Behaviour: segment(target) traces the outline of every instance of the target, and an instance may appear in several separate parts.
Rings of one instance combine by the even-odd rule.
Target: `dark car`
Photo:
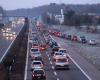
[[[65,38],[66,34],[62,34],[61,37],[61,38]]]
[[[53,43],[49,46],[52,48],[55,46],[58,46],[57,42],[53,41],[55,42],[51,42]]]
[[[55,52],[59,50],[59,46],[54,46],[52,49],[51,55],[53,56]]]
[[[79,42],[84,43],[88,42],[87,41],[85,37],[86,36],[80,36],[79,41]]]
[[[44,70],[42,69],[34,69],[32,73],[32,80],[46,80],[46,76]]]
[[[72,35],[67,35],[66,39],[71,40]]]
[[[73,41],[77,41],[77,36],[75,35],[73,35],[71,39]]]

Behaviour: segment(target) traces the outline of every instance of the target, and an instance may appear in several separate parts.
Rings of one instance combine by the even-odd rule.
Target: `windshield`
[[[35,70],[34,73],[37,74],[44,74],[43,70]]]
[[[34,52],[38,51],[38,49],[31,49],[32,52]]]

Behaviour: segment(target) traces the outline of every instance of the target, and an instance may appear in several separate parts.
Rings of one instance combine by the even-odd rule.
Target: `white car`
[[[66,54],[65,56],[64,53],[60,52],[55,52],[53,56],[53,60],[64,58],[66,58]]]
[[[39,69],[43,68],[43,64],[42,61],[33,61],[31,65],[31,70],[33,70],[39,68]]]
[[[58,69],[69,69],[69,62],[68,58],[64,58],[60,59],[56,59],[54,64],[55,66],[56,71]]]
[[[37,57],[42,57],[41,53],[39,52],[33,52],[35,53],[31,53],[31,60],[34,60],[36,56]]]
[[[89,40],[89,45],[96,45],[98,43],[94,40]]]
[[[66,49],[61,48],[60,47],[59,52],[62,52],[64,56],[68,57],[67,56],[67,52]]]

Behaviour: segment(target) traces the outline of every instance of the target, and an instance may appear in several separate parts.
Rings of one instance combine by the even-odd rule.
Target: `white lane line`
[[[4,58],[11,47],[16,38],[11,42],[11,43],[2,57],[1,56],[0,62],[2,62],[3,58]],[[2,48],[2,50],[3,50],[3,49]]]
[[[49,56],[49,62],[51,60]]]
[[[57,76],[56,70],[55,72],[54,70],[54,75]]]
[[[48,53],[47,56],[49,57]]]
[[[68,56],[72,61],[81,71],[89,80],[92,80],[87,74],[78,64],[69,54],[67,54]],[[62,46],[60,44],[57,45]]]
[[[51,60],[50,63],[51,64],[52,64]]]
[[[25,71],[24,76],[24,80],[27,80],[27,75],[28,63],[28,58],[29,54],[28,56],[29,52],[29,36],[28,34],[28,38],[27,49],[27,55],[26,60]]]
[[[53,71],[54,70],[54,66],[52,66]]]
[[[57,80],[60,80],[58,77]]]
[[[68,56],[73,62],[81,71],[89,80],[92,80],[86,73],[77,63],[68,53]]]

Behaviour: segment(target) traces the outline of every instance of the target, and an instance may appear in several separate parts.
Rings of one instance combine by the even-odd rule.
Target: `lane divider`
[[[57,76],[56,70],[55,72],[54,70],[54,75]]]
[[[60,80],[58,77],[57,80]]]
[[[78,64],[69,54],[67,54],[68,56],[72,61],[81,71],[89,80],[92,80],[86,73]],[[61,46],[58,42],[59,47],[61,47]],[[52,36],[52,38],[53,38],[53,37]]]
[[[92,80],[86,73],[77,63],[69,54],[67,54],[68,56],[72,61],[81,71],[89,80]]]
[[[28,38],[27,47],[27,53],[26,62],[25,69],[24,80],[27,80],[27,75],[28,63],[28,58],[29,54],[28,56],[29,52],[29,36],[28,34]]]
[[[52,66],[53,71],[54,70],[54,66]]]

